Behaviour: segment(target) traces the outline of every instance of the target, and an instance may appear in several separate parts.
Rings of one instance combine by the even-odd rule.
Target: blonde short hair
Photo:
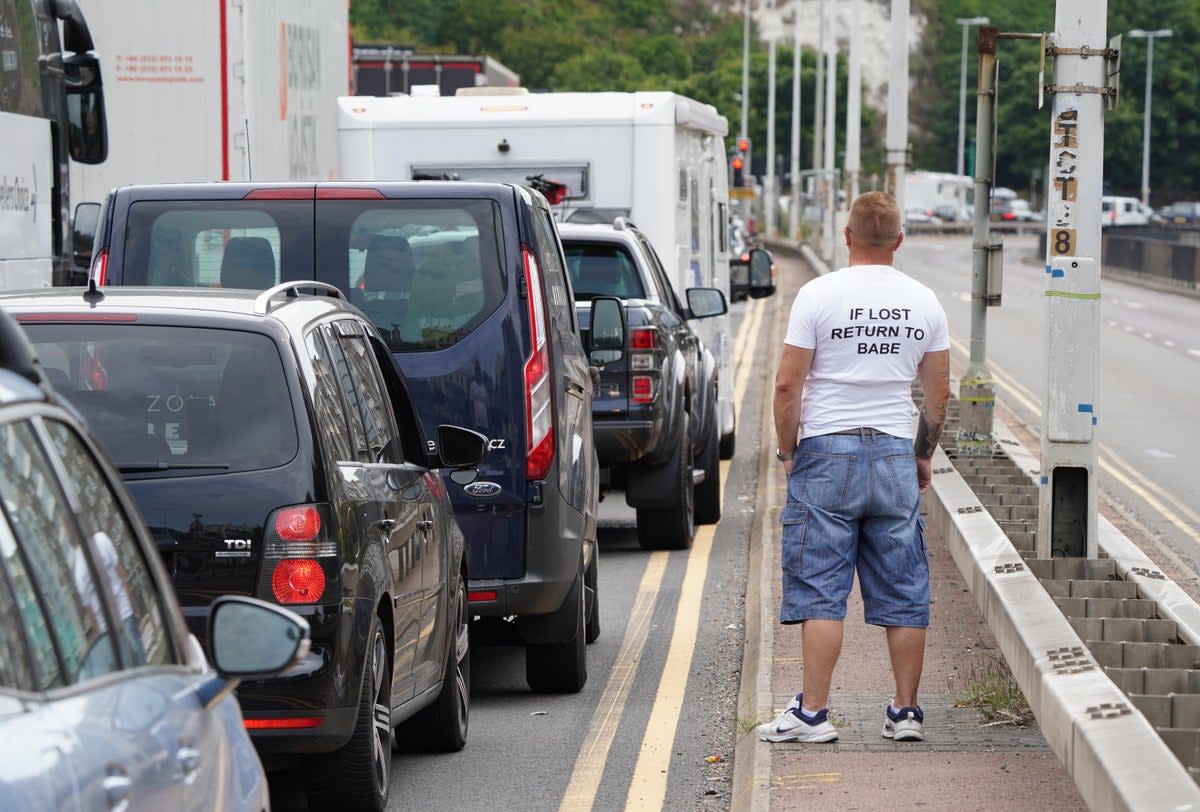
[[[847,226],[856,241],[869,247],[880,248],[891,248],[899,237],[902,229],[902,221],[900,209],[894,198],[882,192],[874,191],[862,194],[855,199],[850,209]]]

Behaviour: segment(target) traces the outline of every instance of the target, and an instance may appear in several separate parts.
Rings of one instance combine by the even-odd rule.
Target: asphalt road
[[[734,305],[734,329],[747,360],[740,363],[738,446],[734,460],[723,464],[724,514],[718,526],[701,528],[691,551],[647,553],[637,545],[633,515],[619,492],[609,493],[601,506],[600,561],[601,638],[589,648],[589,679],[578,695],[534,695],[525,686],[523,650],[513,647],[474,648],[470,731],[466,748],[456,755],[394,754],[390,810],[608,810],[653,808],[689,812],[730,808],[736,700],[742,652],[747,546],[753,515],[766,370],[773,369],[776,349],[755,340],[754,330],[739,331],[747,313],[761,317],[776,300]]]
[[[1111,279],[1102,281],[1100,345],[1100,386],[1097,404],[1100,468],[1098,480],[1104,511],[1195,598],[1200,594],[1197,563],[1200,559],[1200,435],[1192,421],[1200,363],[1200,299]],[[996,382],[998,407],[1015,415],[1035,436],[1041,432],[1041,407],[1046,391],[1046,274],[1033,237],[1006,236],[1003,305],[987,309],[987,364]],[[953,339],[952,356],[960,373],[969,357],[972,248],[969,236],[913,236],[906,240],[897,261],[901,268],[937,290],[949,317]]]

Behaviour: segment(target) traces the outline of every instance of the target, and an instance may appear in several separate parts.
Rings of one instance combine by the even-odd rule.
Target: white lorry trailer
[[[102,201],[112,187],[134,183],[225,180],[325,180],[335,177],[337,159],[335,98],[350,88],[348,13],[346,0],[271,0],[200,2],[193,0],[76,0],[88,16],[107,71],[105,89],[109,129],[108,161],[96,166],[71,166],[74,201]]]
[[[537,184],[534,177],[558,186],[548,195],[561,222],[611,222],[620,215],[629,218],[651,240],[677,293],[699,286],[729,291],[728,218],[728,184],[724,140],[729,124],[712,106],[669,92],[615,92],[482,95],[478,92],[450,97],[345,97],[338,99],[339,176],[343,180],[399,180],[450,179]],[[697,321],[695,327],[717,366],[721,458],[733,456],[736,421],[732,340],[729,315]]]

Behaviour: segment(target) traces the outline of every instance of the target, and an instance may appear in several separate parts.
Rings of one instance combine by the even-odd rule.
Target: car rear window
[[[245,331],[188,327],[124,324],[27,323],[23,324],[57,390],[81,411],[112,458],[125,473],[169,472],[190,475],[256,470],[283,465],[295,456],[298,446],[296,424],[282,361],[276,343],[266,336]]]
[[[645,290],[634,260],[624,246],[612,243],[588,243],[564,242],[564,251],[576,301],[589,301],[598,296],[611,296],[621,298],[645,298]]]
[[[481,324],[503,302],[507,279],[501,257],[499,210],[493,201],[485,199],[320,199],[316,201],[316,238],[317,278],[349,292],[349,298],[378,328],[393,352],[437,350],[455,345]]]
[[[247,200],[169,201],[138,201],[129,206],[120,284],[137,285],[266,289],[282,280],[312,278],[312,200],[267,200],[251,199]]]

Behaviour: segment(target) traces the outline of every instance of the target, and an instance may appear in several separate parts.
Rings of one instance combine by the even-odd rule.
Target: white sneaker
[[[797,695],[788,705],[786,709],[772,722],[759,725],[756,730],[760,740],[770,742],[798,742],[821,743],[832,742],[838,740],[838,732],[828,719],[828,709],[823,709],[817,713],[811,721],[803,717],[801,713],[802,695]]]
[[[886,711],[882,736],[897,741],[921,741],[925,739],[922,728],[923,722],[923,711],[918,707],[906,707],[894,712],[890,704]]]

